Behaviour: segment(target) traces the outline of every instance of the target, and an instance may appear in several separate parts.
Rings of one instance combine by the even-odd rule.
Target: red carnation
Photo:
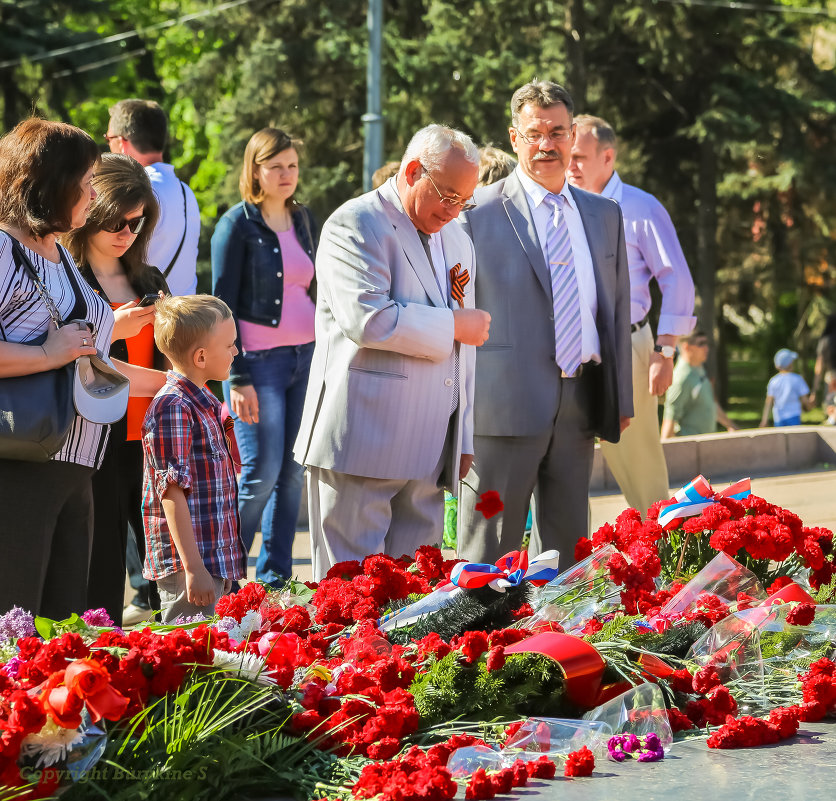
[[[802,626],[808,626],[815,620],[816,608],[814,604],[808,603],[800,603],[787,613],[786,621],[791,625]]]
[[[475,504],[475,509],[481,512],[487,520],[504,510],[504,505],[498,492],[493,489],[481,494],[479,503]]]
[[[593,545],[592,541],[585,537],[580,537],[576,544],[574,552],[574,558],[576,562],[581,561],[592,554],[593,550]]]
[[[569,753],[564,770],[564,776],[569,777],[586,777],[591,776],[595,765],[594,755],[585,745],[582,748],[576,751]]]
[[[556,766],[554,762],[544,755],[535,760],[527,763],[526,768],[529,778],[538,778],[549,779],[554,778],[556,771]]]
[[[490,672],[500,669],[505,665],[505,658],[504,647],[501,645],[497,645],[489,650],[486,663],[486,669]]]
[[[492,799],[495,795],[495,791],[494,786],[490,779],[487,775],[485,769],[480,767],[472,774],[471,778],[466,787],[465,798],[474,800],[481,799]]]

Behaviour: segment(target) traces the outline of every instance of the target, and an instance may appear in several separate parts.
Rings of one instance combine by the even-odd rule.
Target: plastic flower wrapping
[[[63,622],[37,618],[17,608],[0,615],[0,793],[76,801],[99,798],[165,797],[212,801],[282,794],[306,798],[442,801],[463,790],[466,798],[493,798],[535,781],[595,776],[597,761],[610,760],[615,770],[640,770],[637,764],[659,760],[683,738],[703,737],[710,748],[736,748],[778,743],[793,737],[801,724],[836,714],[836,555],[831,531],[804,526],[795,514],[749,494],[745,480],[718,492],[700,477],[644,517],[628,509],[580,543],[560,573],[556,553],[510,552],[492,565],[465,563],[428,546],[400,559],[380,554],[335,565],[319,584],[290,582],[278,592],[254,582],[219,600],[212,618],[126,631],[114,628],[100,610],[80,611]]]

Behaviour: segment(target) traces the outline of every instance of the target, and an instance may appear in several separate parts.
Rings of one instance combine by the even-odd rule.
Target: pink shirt
[[[279,326],[275,328],[242,320],[239,322],[243,351],[248,352],[265,350],[277,347],[305,344],[314,341],[314,326],[315,306],[307,292],[314,275],[314,267],[313,263],[296,238],[295,232],[293,228],[287,231],[278,233],[284,271],[282,314]]]

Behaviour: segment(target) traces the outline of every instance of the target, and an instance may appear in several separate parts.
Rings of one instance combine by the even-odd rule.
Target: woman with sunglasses
[[[160,272],[145,262],[148,243],[159,215],[158,206],[148,177],[143,167],[129,156],[106,153],[92,181],[96,196],[90,208],[86,224],[64,237],[63,241],[79,266],[82,275],[95,292],[113,309],[115,320],[110,356],[139,366],[166,369],[164,358],[153,344],[154,304],[140,305],[144,297],[147,303],[160,293],[168,294],[168,287]],[[141,508],[143,463],[140,428],[151,398],[130,398],[126,418],[113,425],[101,468],[93,478],[94,533],[88,581],[87,608],[104,608],[117,625],[122,625],[128,528],[133,529],[141,559],[144,555],[144,540]],[[142,589],[149,597],[142,599],[155,609],[155,589],[151,587]]]
[[[218,222],[211,241],[213,292],[231,307],[238,326],[238,350],[229,381],[224,383],[224,394],[233,416],[236,437],[242,462],[239,489],[239,504],[242,540],[248,551],[260,526],[263,542],[257,563],[256,578],[276,587],[292,576],[292,548],[301,498],[302,468],[293,458],[293,446],[299,429],[314,345],[314,222],[310,211],[294,199],[299,172],[296,144],[284,131],[267,127],[253,135],[246,147],[239,187],[244,200],[225,213]]]

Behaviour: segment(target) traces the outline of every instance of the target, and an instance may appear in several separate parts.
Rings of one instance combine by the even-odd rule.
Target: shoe
[[[153,614],[153,610],[149,608],[143,608],[132,603],[123,609],[122,623],[123,627],[134,626],[140,623],[151,621]]]

